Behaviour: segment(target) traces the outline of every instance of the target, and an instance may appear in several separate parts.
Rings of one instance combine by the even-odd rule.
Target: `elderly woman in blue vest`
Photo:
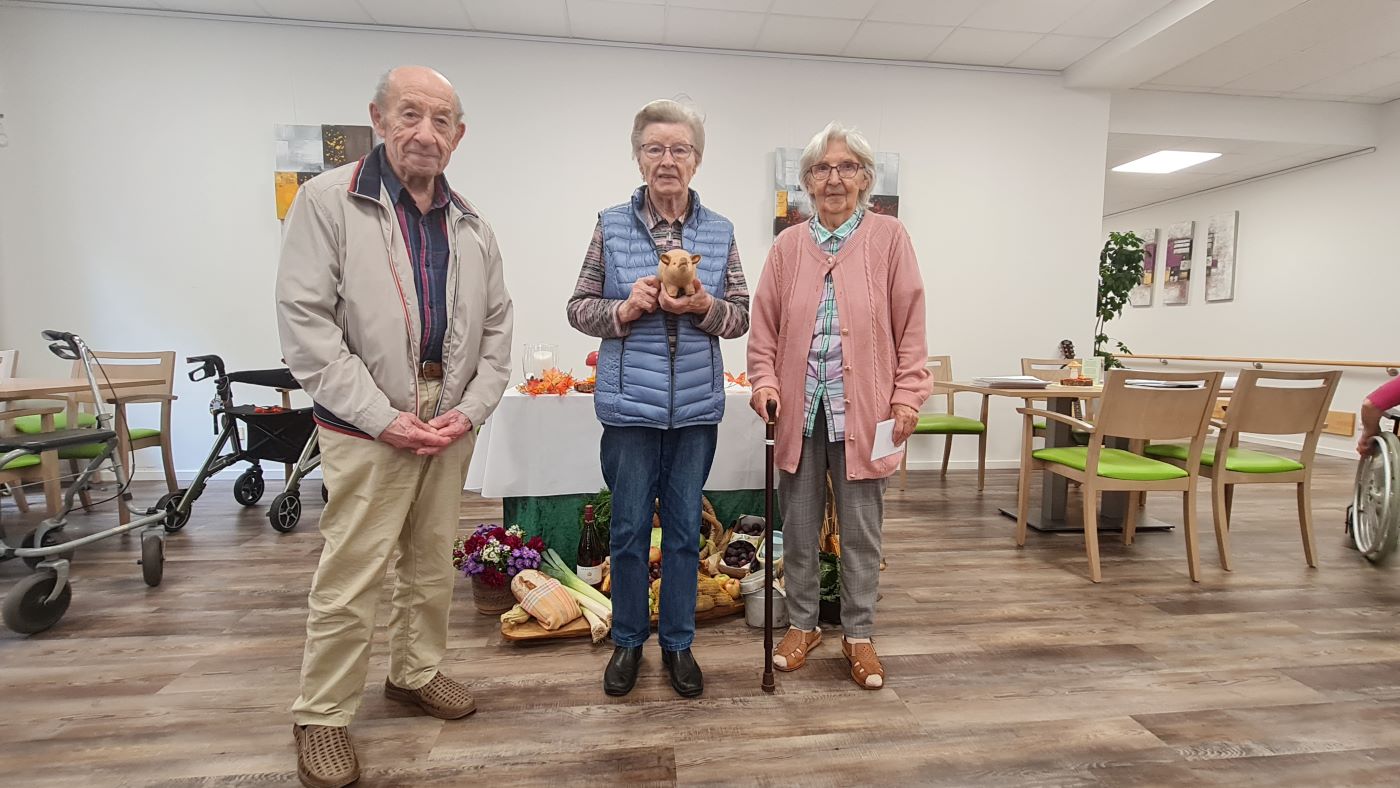
[[[659,635],[663,664],[677,693],[686,698],[703,693],[703,675],[692,653],[702,492],[715,453],[717,428],[724,411],[723,365],[718,339],[742,337],[749,327],[749,297],[730,221],[704,206],[689,184],[703,157],[706,134],[696,112],[672,100],[657,100],[646,105],[635,115],[630,144],[644,182],[627,201],[601,212],[567,313],[571,326],[601,339],[595,395],[595,411],[603,426],[601,461],[605,481],[612,493],[611,548],[614,653],[604,672],[604,691],[610,695],[626,695],[634,686],[649,633],[648,560],[654,501],[659,500],[663,534]],[[660,254],[678,247],[700,257],[691,295],[668,296],[656,276]]]

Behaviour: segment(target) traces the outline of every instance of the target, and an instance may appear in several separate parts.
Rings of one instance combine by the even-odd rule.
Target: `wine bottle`
[[[587,584],[597,587],[603,582],[603,565],[605,557],[597,531],[593,505],[585,505],[583,517],[583,524],[579,540],[575,573]]]

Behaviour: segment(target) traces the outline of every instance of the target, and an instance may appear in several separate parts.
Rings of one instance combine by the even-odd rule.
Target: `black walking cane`
[[[774,515],[773,508],[774,478],[775,428],[778,404],[770,399],[766,404],[767,416],[765,438],[765,492],[764,496],[765,512],[764,547],[764,635],[765,665],[761,686],[764,692],[773,693],[775,688],[773,657],[773,592],[774,560],[772,542]]]

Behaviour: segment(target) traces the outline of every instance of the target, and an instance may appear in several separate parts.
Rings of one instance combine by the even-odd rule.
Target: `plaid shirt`
[[[422,329],[421,361],[441,361],[447,322],[446,293],[450,254],[447,223],[447,208],[452,194],[444,176],[437,176],[434,197],[427,214],[421,213],[410,192],[394,174],[381,144],[373,154],[380,157],[381,180],[393,204],[397,220],[404,238],[413,271]]]
[[[603,288],[606,270],[603,257],[603,230],[601,218],[595,227],[574,292],[567,306],[567,314],[571,325],[587,335],[604,338],[620,338],[630,334],[630,324],[622,324],[616,316],[624,300],[603,298]],[[702,317],[693,317],[701,331],[726,339],[733,339],[745,334],[749,327],[749,294],[736,243],[731,239],[726,268],[724,299],[714,298],[708,312]],[[667,222],[653,211],[649,200],[644,200],[639,217],[648,228],[659,252],[682,246],[682,221]],[[674,316],[667,314],[670,333],[674,336]]]
[[[813,337],[809,351],[804,396],[804,437],[812,437],[819,409],[825,414],[828,441],[844,441],[845,406],[843,364],[840,323],[833,279],[829,271],[824,278],[824,293],[814,322]],[[814,241],[831,261],[862,221],[864,210],[858,209],[849,219],[833,231],[827,230],[814,215],[809,223]]]

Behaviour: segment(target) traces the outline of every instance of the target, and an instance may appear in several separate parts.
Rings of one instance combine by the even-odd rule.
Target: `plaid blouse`
[[[819,408],[825,415],[828,441],[837,442],[845,439],[845,404],[840,322],[833,279],[829,271],[824,278],[824,294],[815,318],[812,343],[809,350],[804,395],[804,437],[812,437]],[[813,238],[820,249],[832,259],[861,222],[865,210],[859,209],[835,231],[826,230],[814,215],[809,223]]]

